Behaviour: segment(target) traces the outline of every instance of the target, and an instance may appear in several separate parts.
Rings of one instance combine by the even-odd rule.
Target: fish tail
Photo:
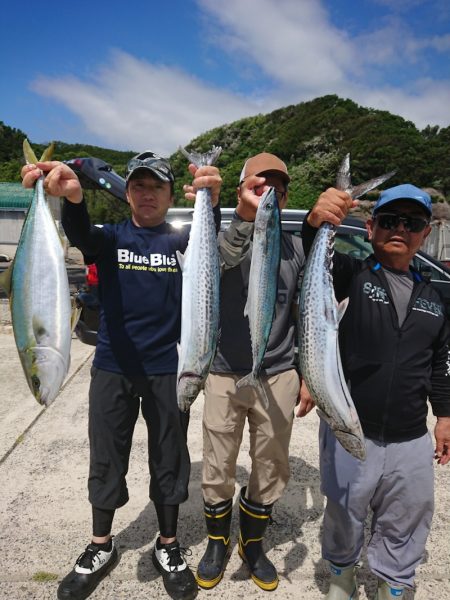
[[[262,400],[264,407],[267,410],[269,407],[269,400],[266,391],[262,382],[253,372],[251,372],[236,382],[236,388],[240,389],[238,388],[249,386],[256,388],[258,391]]]
[[[23,141],[23,151],[26,163],[29,164],[35,164],[39,161],[38,160],[31,146],[28,141],[29,140],[25,138]]]
[[[206,165],[214,165],[222,151],[222,147],[218,146],[212,146],[211,150],[205,153],[201,153],[193,151],[188,151],[184,148],[180,146],[179,149],[182,154],[193,164],[194,164],[198,167]]]
[[[39,161],[38,160],[35,153],[26,137],[23,141],[23,151],[26,163],[29,164],[35,164],[38,162],[45,162],[51,160],[54,150],[55,146],[53,142],[45,149]]]

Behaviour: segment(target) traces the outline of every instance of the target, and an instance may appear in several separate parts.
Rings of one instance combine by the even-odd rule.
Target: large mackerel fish
[[[281,251],[281,224],[280,211],[275,190],[272,186],[262,196],[256,213],[253,238],[252,255],[250,268],[247,298],[244,315],[248,317],[251,337],[252,355],[252,371],[236,383],[236,387],[251,386],[255,387],[259,392],[266,409],[270,406],[266,391],[260,378],[260,374],[274,318],[277,293]]]
[[[71,316],[72,311],[68,279],[62,242],[45,196],[43,184],[45,178],[41,176],[36,182],[32,201],[23,225],[14,260],[8,271],[2,274],[1,283],[9,295],[13,329],[16,345],[29,388],[39,403],[48,406],[56,397],[69,370],[72,329]],[[38,162],[27,140],[24,140],[24,153],[27,164]],[[40,161],[49,160],[53,151],[53,144],[44,153]]]
[[[338,334],[339,323],[348,305],[348,298],[337,304],[333,287],[332,264],[336,227],[326,222],[319,227],[306,263],[299,304],[299,352],[301,372],[309,391],[317,406],[319,415],[326,421],[345,450],[360,460],[364,460],[366,456],[364,437],[359,419],[343,373],[339,349]],[[350,158],[347,154],[342,163],[338,173],[336,187],[347,192],[355,199],[386,181],[395,173],[391,172],[354,187],[351,183],[350,168]]]
[[[182,307],[177,386],[177,395],[178,405],[181,411],[187,411],[203,387],[212,362],[215,356],[219,332],[220,270],[216,229],[209,188],[203,188],[196,192],[195,204],[188,246],[184,256],[177,252],[178,261],[182,270]],[[202,154],[193,152],[188,153],[183,148],[179,148],[189,161],[198,167],[215,163],[221,152],[221,147],[213,146],[209,152]]]

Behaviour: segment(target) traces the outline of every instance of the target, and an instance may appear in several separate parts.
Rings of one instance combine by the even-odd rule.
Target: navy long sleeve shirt
[[[176,256],[176,251],[185,252],[190,234],[188,228],[176,229],[166,222],[156,227],[146,228],[138,227],[129,219],[118,224],[108,224],[100,228],[91,226],[85,202],[74,204],[64,200],[62,223],[68,239],[86,255],[94,257],[99,277],[100,321],[94,366],[104,370],[136,376],[176,373],[178,360],[177,351],[181,325],[181,308],[182,274]],[[216,225],[220,223],[220,208],[215,208]]]

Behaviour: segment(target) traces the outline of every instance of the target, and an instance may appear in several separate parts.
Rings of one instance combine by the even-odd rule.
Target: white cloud
[[[122,51],[113,52],[108,62],[89,80],[72,77],[42,77],[34,83],[34,90],[62,103],[79,117],[87,129],[106,145],[137,150],[148,148],[164,154],[169,154],[202,132],[233,120],[331,93],[350,98],[363,105],[390,111],[414,122],[421,128],[428,124],[448,126],[450,119],[450,80],[426,79],[426,51],[447,52],[450,46],[450,35],[421,37],[415,34],[405,18],[390,15],[374,28],[369,28],[353,39],[331,22],[324,0],[230,0],[224,4],[211,0],[196,0],[204,18],[202,32],[210,46],[211,56],[219,50],[236,64],[234,80],[222,82],[220,87],[194,77],[179,69],[140,60]],[[391,82],[406,79],[405,66],[413,67],[406,87]],[[238,96],[235,89],[248,90]]]
[[[434,36],[425,40],[424,47],[429,47],[434,49],[439,52],[448,52],[450,49],[450,34],[439,36]]]
[[[216,45],[220,44],[224,50],[238,55],[239,61],[250,62],[258,67],[275,82],[287,88],[293,87],[300,88],[306,93],[313,91],[317,96],[332,88],[341,87],[357,61],[357,54],[348,39],[345,33],[332,26],[322,4],[316,0],[229,0],[225,3],[220,3],[213,0],[198,0],[198,4],[207,11],[212,21],[209,33]]]
[[[448,126],[450,122],[449,97],[450,99],[450,82],[439,82],[424,79],[416,82],[413,89],[407,90],[402,90],[389,87],[361,90],[356,90],[352,98],[362,105],[383,110],[387,110],[394,114],[399,114],[404,118],[413,122],[420,130],[429,125],[439,124],[443,126]]]
[[[42,95],[50,97],[62,103],[78,116],[88,130],[110,146],[138,150],[149,148],[163,154],[171,154],[179,144],[186,144],[195,136],[216,126],[257,112],[255,105],[245,99],[208,85],[179,70],[142,61],[120,51],[114,51],[108,64],[104,66],[88,81],[72,77],[53,78],[41,77],[33,83],[33,89]]]

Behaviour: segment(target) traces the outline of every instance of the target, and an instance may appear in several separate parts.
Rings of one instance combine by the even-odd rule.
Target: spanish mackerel
[[[316,235],[306,263],[299,304],[299,352],[301,372],[310,393],[318,408],[319,415],[329,424],[340,443],[350,454],[364,461],[366,454],[364,437],[359,419],[343,373],[339,349],[338,334],[339,323],[344,314],[348,304],[348,298],[337,304],[333,288],[332,265],[336,227],[326,221],[320,227]],[[393,171],[352,188],[350,173],[350,158],[348,154],[344,159],[338,173],[336,187],[350,194],[355,199],[386,181],[395,173]]]
[[[248,317],[251,337],[253,363],[251,372],[236,383],[237,388],[249,385],[258,389],[266,409],[270,404],[266,391],[260,378],[260,374],[274,318],[277,293],[281,251],[281,225],[280,212],[275,189],[272,187],[263,194],[259,203],[255,219],[252,251],[247,298],[244,315]]]
[[[39,403],[48,406],[56,397],[69,370],[72,329],[71,324],[71,305],[69,285],[62,242],[45,196],[43,184],[45,178],[41,176],[36,182],[32,201],[23,225],[14,260],[8,271],[3,274],[1,283],[9,295],[13,329],[16,345],[29,388]],[[24,140],[24,153],[27,164],[38,162],[27,140]],[[40,161],[49,160],[53,150],[52,144],[44,153]]]
[[[178,261],[182,270],[183,285],[182,292],[181,341],[180,339],[177,385],[177,399],[180,410],[187,411],[203,387],[216,351],[219,327],[220,268],[216,229],[211,199],[211,193],[207,187],[197,190],[188,246],[184,256],[177,252]],[[197,167],[214,164],[221,152],[221,147],[213,146],[209,152],[202,154],[193,152],[189,153],[180,147],[181,152]]]

